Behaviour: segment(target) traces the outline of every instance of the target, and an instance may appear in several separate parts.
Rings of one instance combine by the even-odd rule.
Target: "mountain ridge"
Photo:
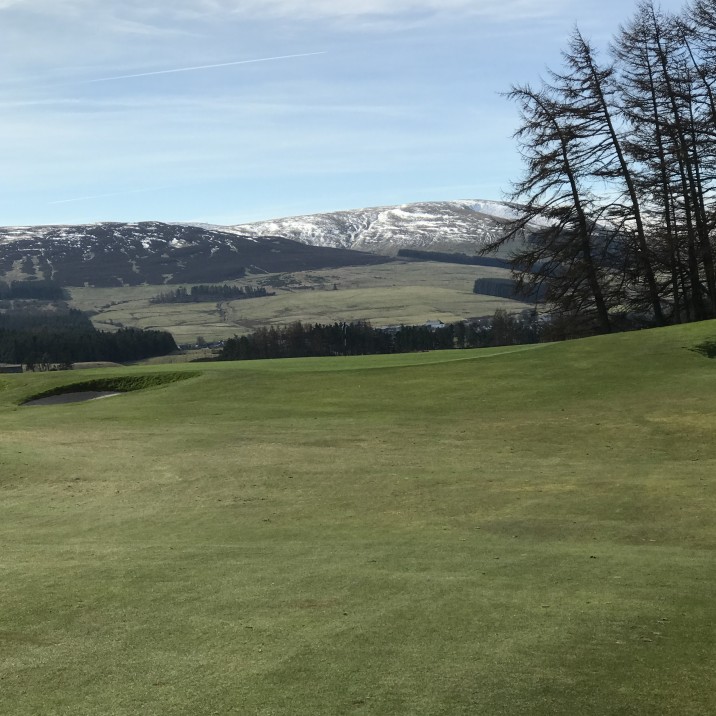
[[[157,222],[103,222],[79,225],[53,225],[0,228],[0,280],[51,279],[68,286],[119,286],[149,284],[172,284],[226,281],[243,277],[247,273],[272,273],[380,263],[391,260],[403,249],[474,255],[505,232],[508,222],[517,216],[520,208],[505,202],[481,200],[462,200],[414,203],[307,215],[229,226]],[[505,258],[510,249],[506,246],[495,256]]]
[[[227,226],[224,230],[255,235],[279,235],[312,245],[365,251],[394,256],[401,248],[475,253],[504,234],[506,224],[519,216],[519,208],[508,202],[485,200],[455,200],[451,201],[417,202],[390,206],[383,206],[289,217]]]
[[[52,225],[40,227],[0,227],[0,280],[50,279],[64,286],[119,286],[149,284],[174,284],[225,281],[243,277],[247,273],[269,273],[382,263],[390,259],[368,253],[308,245],[278,236],[252,236],[188,225],[169,224],[162,222],[142,222],[130,223],[109,222],[83,225]]]

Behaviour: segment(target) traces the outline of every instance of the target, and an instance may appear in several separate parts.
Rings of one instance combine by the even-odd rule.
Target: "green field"
[[[72,306],[93,313],[93,321],[99,329],[127,326],[170,330],[179,343],[192,343],[200,336],[210,341],[248,333],[260,326],[283,325],[295,321],[330,323],[337,321],[367,320],[377,326],[405,323],[418,324],[431,320],[441,320],[446,323],[478,316],[491,316],[499,307],[515,313],[530,306],[519,301],[474,294],[472,290],[476,278],[509,277],[509,271],[499,268],[430,262],[397,261],[375,266],[351,267],[285,274],[258,274],[241,281],[228,282],[237,285],[259,285],[276,292],[276,296],[236,301],[181,304],[151,304],[149,299],[176,286],[148,286],[105,288],[71,288]]]
[[[688,349],[716,335],[715,322],[520,348],[371,357],[121,368],[38,375],[0,376],[0,563],[0,713],[16,715],[388,715],[709,715],[716,711],[716,362]],[[58,384],[114,375],[138,375],[184,370],[199,372],[187,380],[91,403],[43,408],[18,407],[20,400]]]

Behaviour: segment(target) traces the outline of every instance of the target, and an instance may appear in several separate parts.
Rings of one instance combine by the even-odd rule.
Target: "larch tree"
[[[521,124],[515,135],[520,147],[525,167],[525,176],[513,186],[512,199],[521,205],[523,212],[506,236],[487,249],[495,249],[517,235],[529,233],[530,237],[512,256],[514,273],[520,291],[529,292],[544,288],[546,299],[562,317],[593,320],[599,331],[610,332],[609,295],[610,284],[604,268],[609,246],[598,223],[595,202],[589,188],[588,164],[591,160],[587,125],[570,107],[569,101],[550,85],[545,83],[538,91],[527,85],[513,87],[508,95],[520,108]]]
[[[622,256],[635,264],[645,287],[647,301],[658,324],[663,324],[665,320],[649,247],[635,180],[624,147],[624,138],[616,99],[617,89],[614,65],[600,66],[593,47],[576,28],[569,41],[568,48],[562,55],[567,69],[564,73],[551,72],[552,80],[579,122],[586,146],[584,152],[583,171],[602,188],[602,206],[599,212],[606,229],[610,227],[620,233]],[[632,284],[632,294],[636,287]]]

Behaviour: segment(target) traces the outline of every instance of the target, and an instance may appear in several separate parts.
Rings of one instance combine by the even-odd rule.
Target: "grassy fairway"
[[[716,334],[716,323],[702,324],[537,347],[347,359],[187,365],[202,375],[179,383],[87,404],[42,408],[17,408],[19,399],[61,383],[120,373],[163,371],[162,367],[0,378],[0,564],[0,713],[18,715],[359,715],[703,715],[716,713],[716,362],[685,349]]]

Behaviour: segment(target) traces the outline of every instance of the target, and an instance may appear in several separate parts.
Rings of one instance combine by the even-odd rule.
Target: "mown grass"
[[[653,714],[703,715],[716,712],[715,493],[716,363],[690,349],[716,335],[716,323],[704,324],[527,348],[372,357],[172,366],[171,371],[201,372],[191,380],[91,403],[33,409],[16,406],[22,398],[74,379],[71,374],[4,376],[0,379],[0,536],[3,577],[0,587],[0,714],[446,714]],[[96,376],[163,373],[164,367],[96,371]]]

